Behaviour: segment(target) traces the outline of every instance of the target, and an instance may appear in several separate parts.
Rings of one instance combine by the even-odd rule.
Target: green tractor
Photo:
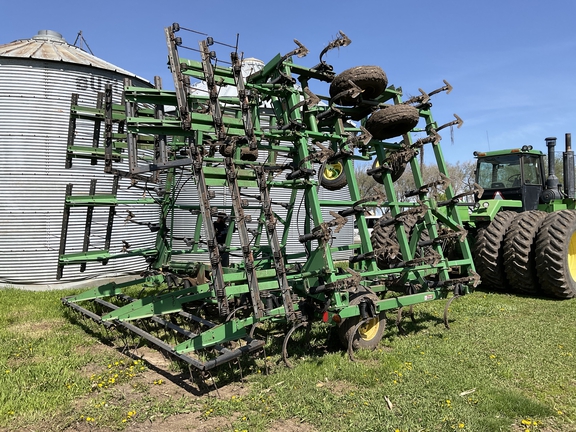
[[[473,153],[477,159],[476,174],[476,190],[474,207],[470,210],[462,205],[461,214],[467,228],[474,238],[473,255],[476,268],[482,280],[482,285],[486,288],[545,295],[566,299],[576,297],[576,227],[574,155],[571,146],[571,135],[566,133],[566,149],[563,154],[564,188],[555,174],[555,154],[556,138],[545,138],[548,149],[548,178],[544,174],[545,154],[528,146],[517,149]]]

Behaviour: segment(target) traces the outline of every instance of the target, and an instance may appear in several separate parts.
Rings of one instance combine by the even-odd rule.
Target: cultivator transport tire
[[[379,66],[358,66],[346,70],[336,76],[330,86],[329,91],[331,99],[352,88],[351,82],[363,90],[361,95],[362,99],[373,99],[380,95],[387,87],[388,81],[386,74]],[[342,96],[333,101],[340,105],[348,106],[355,105],[359,99],[348,96]]]
[[[400,178],[405,171],[406,167],[407,167],[407,163],[401,162],[397,159],[394,159],[390,171],[392,181],[395,182]],[[377,173],[372,176],[375,181],[380,184],[384,184],[383,173]],[[380,165],[378,159],[375,159],[372,165],[372,169],[378,168]]]
[[[374,139],[383,140],[399,136],[407,133],[413,129],[418,123],[419,119],[419,113],[418,109],[410,105],[401,104],[397,105],[386,106],[375,112],[367,119],[365,128],[371,133]]]
[[[543,211],[534,210],[518,214],[514,220],[505,236],[503,248],[504,264],[506,275],[512,289],[518,291],[529,293],[535,293],[540,291],[540,284],[537,277],[535,254],[535,242],[538,231],[547,213]]]
[[[474,250],[474,260],[477,273],[480,275],[483,286],[499,290],[505,290],[508,286],[504,267],[503,250],[503,242],[506,233],[517,213],[512,211],[503,211],[498,213],[490,224],[484,227],[478,228]]]
[[[383,174],[381,172],[372,175],[373,179],[379,184],[384,184]],[[380,167],[380,164],[377,158],[373,161],[372,168],[373,169],[375,169]]]
[[[563,210],[546,215],[536,239],[536,268],[542,289],[547,293],[563,299],[576,297],[576,210]]]
[[[382,312],[374,317],[369,319],[357,328],[358,325],[362,319],[360,315],[343,319],[338,328],[339,339],[344,347],[348,348],[351,338],[353,350],[362,349],[373,349],[377,347],[383,336],[386,325],[385,313]],[[353,297],[348,304],[352,305],[356,305],[360,304],[363,298],[367,297],[376,303],[379,300],[376,294],[368,291],[362,291]],[[357,331],[353,334],[356,327]]]
[[[341,161],[337,161],[333,163],[325,163],[322,167],[321,178],[320,182],[321,186],[326,189],[334,191],[341,189],[347,185],[347,179],[344,170],[344,165]]]

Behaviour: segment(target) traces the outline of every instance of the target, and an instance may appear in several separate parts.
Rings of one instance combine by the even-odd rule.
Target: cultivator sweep
[[[186,30],[175,24],[165,30],[175,91],[163,90],[158,79],[155,88],[139,88],[125,82],[122,104],[114,104],[109,86],[96,107],[80,106],[73,97],[67,162],[69,167],[77,157],[104,162],[105,173],[132,180],[132,186],[142,188],[143,200],[129,204],[158,205],[158,221],[139,220],[137,211],[129,211],[125,222],[147,225],[156,239],[155,247],[135,249],[126,243],[119,254],[106,250],[65,253],[66,219],[63,224],[63,240],[58,270],[59,277],[68,265],[85,265],[130,256],[143,256],[149,267],[139,280],[121,284],[110,283],[64,299],[63,304],[105,326],[124,329],[198,370],[207,371],[266,345],[261,335],[274,323],[284,323],[283,357],[287,361],[289,339],[295,330],[317,321],[336,328],[347,351],[376,347],[383,335],[386,312],[421,303],[464,294],[479,283],[456,206],[460,197],[453,194],[437,133],[444,127],[462,124],[459,118],[440,127],[432,118],[430,98],[436,93],[452,89],[449,85],[402,102],[402,89],[388,86],[386,74],[376,66],[359,66],[336,75],[323,58],[328,50],[351,43],[343,32],[320,53],[320,64],[308,69],[292,61],[309,53],[299,41],[295,50],[276,57],[248,75],[236,45],[228,60],[219,60],[212,48],[219,43],[208,37],[199,42],[199,60],[183,58],[179,53],[184,47],[178,33]],[[123,203],[112,195],[72,196],[69,190],[64,213],[109,206],[111,219]],[[423,145],[432,147],[439,170],[438,179],[425,185],[416,158]],[[369,171],[385,190],[361,196],[353,163],[373,163]],[[75,130],[82,122],[92,122],[96,137],[102,127],[103,147],[74,142]],[[417,188],[400,197],[393,185],[409,164]],[[365,218],[367,209],[382,208],[386,212],[370,235]],[[352,242],[352,225],[356,224],[361,242]],[[316,94],[323,84],[329,88],[330,97]],[[224,228],[213,222],[213,218],[228,219]]]

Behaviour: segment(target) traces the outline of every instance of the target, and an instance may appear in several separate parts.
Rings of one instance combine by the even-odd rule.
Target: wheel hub
[[[326,164],[324,172],[324,177],[328,179],[334,179],[338,177],[342,172],[343,168],[341,163],[337,162],[338,163],[330,164]]]
[[[360,336],[363,340],[370,340],[376,336],[378,332],[379,328],[379,321],[378,316],[370,319],[359,328],[358,332]]]
[[[576,232],[573,232],[570,238],[568,250],[568,256],[567,256],[569,272],[572,279],[576,281]]]

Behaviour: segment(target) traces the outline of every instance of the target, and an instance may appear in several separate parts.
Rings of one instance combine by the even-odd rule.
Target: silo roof
[[[128,71],[118,67],[91,54],[78,47],[71,45],[63,38],[61,34],[50,30],[40,30],[37,35],[29,39],[20,39],[4,45],[0,45],[0,57],[21,58],[43,60],[80,65],[101,69],[113,71],[121,74],[138,78],[147,81]]]

